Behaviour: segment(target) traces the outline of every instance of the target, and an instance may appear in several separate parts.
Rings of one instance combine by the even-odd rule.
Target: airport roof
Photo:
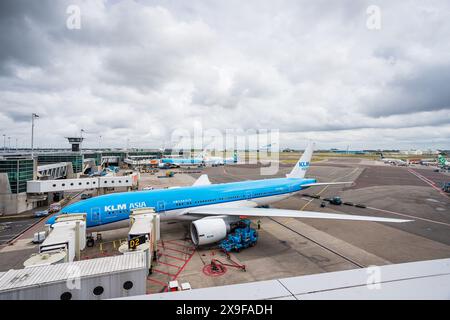
[[[45,284],[68,280],[75,276],[80,277],[86,277],[104,274],[146,268],[146,256],[144,252],[136,252],[117,256],[86,260],[42,266],[38,266],[17,270],[10,270],[0,275],[0,291],[5,291]]]
[[[119,299],[163,300],[199,300],[203,299],[214,300],[270,299],[279,300],[328,299],[450,299],[450,259],[422,261],[351,270],[316,274],[273,280],[206,288],[122,298]]]

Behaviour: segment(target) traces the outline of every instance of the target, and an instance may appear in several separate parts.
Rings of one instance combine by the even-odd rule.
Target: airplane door
[[[251,199],[251,191],[246,191],[245,194],[245,198],[247,199]]]
[[[158,201],[157,204],[157,212],[165,211],[165,202],[163,201]]]
[[[91,209],[91,221],[96,224],[100,223],[101,221],[100,208],[96,207]]]

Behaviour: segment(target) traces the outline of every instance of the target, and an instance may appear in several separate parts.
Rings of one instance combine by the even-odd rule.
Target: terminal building
[[[10,157],[8,158],[0,159],[0,216],[19,213],[35,208],[37,204],[34,200],[28,199],[26,191],[27,191],[27,182],[36,179],[37,173],[36,162],[30,157]]]
[[[115,166],[124,168],[133,167],[126,159],[147,158],[160,158],[164,155],[160,150],[82,150],[79,145],[81,143],[80,139],[68,138],[72,146],[71,150],[46,151],[35,151],[33,158],[30,151],[0,154],[0,216],[19,214],[40,207],[46,206],[64,196],[64,192],[77,191],[87,189],[99,189],[99,194],[110,188],[131,188],[137,184],[138,177],[134,176],[125,177],[121,176],[92,177],[92,173],[98,172],[109,166]],[[164,154],[170,154],[171,150],[167,150]]]

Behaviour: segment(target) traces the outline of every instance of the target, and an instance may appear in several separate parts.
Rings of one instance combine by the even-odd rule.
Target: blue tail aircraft
[[[329,182],[319,183],[314,179],[306,179],[305,174],[310,165],[314,146],[311,142],[291,172],[284,178],[279,178],[218,184],[212,185],[207,175],[200,176],[192,186],[170,189],[120,193],[105,195],[72,204],[63,208],[62,214],[87,213],[87,227],[89,231],[101,231],[127,227],[130,213],[134,208],[153,208],[159,214],[162,220],[180,220],[191,221],[190,231],[192,240],[196,246],[213,243],[224,239],[233,225],[239,221],[241,216],[252,217],[262,217],[266,216],[277,217],[308,218],[389,222],[397,223],[411,221],[405,220],[376,217],[281,209],[261,208],[275,202],[285,199],[306,188],[320,185],[347,184],[351,182]],[[54,216],[47,223],[54,224]]]
[[[184,166],[191,167],[195,166],[200,167],[204,165],[204,161],[203,158],[162,158],[160,161],[160,167],[180,167]]]

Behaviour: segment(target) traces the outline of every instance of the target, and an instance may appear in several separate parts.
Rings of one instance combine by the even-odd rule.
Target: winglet
[[[209,179],[207,174],[203,174],[194,182],[193,186],[199,186],[210,185],[211,183]]]
[[[295,166],[290,173],[285,176],[288,178],[304,178],[307,169],[309,168],[313,153],[315,144],[312,142],[310,142],[299,160],[296,164]]]

